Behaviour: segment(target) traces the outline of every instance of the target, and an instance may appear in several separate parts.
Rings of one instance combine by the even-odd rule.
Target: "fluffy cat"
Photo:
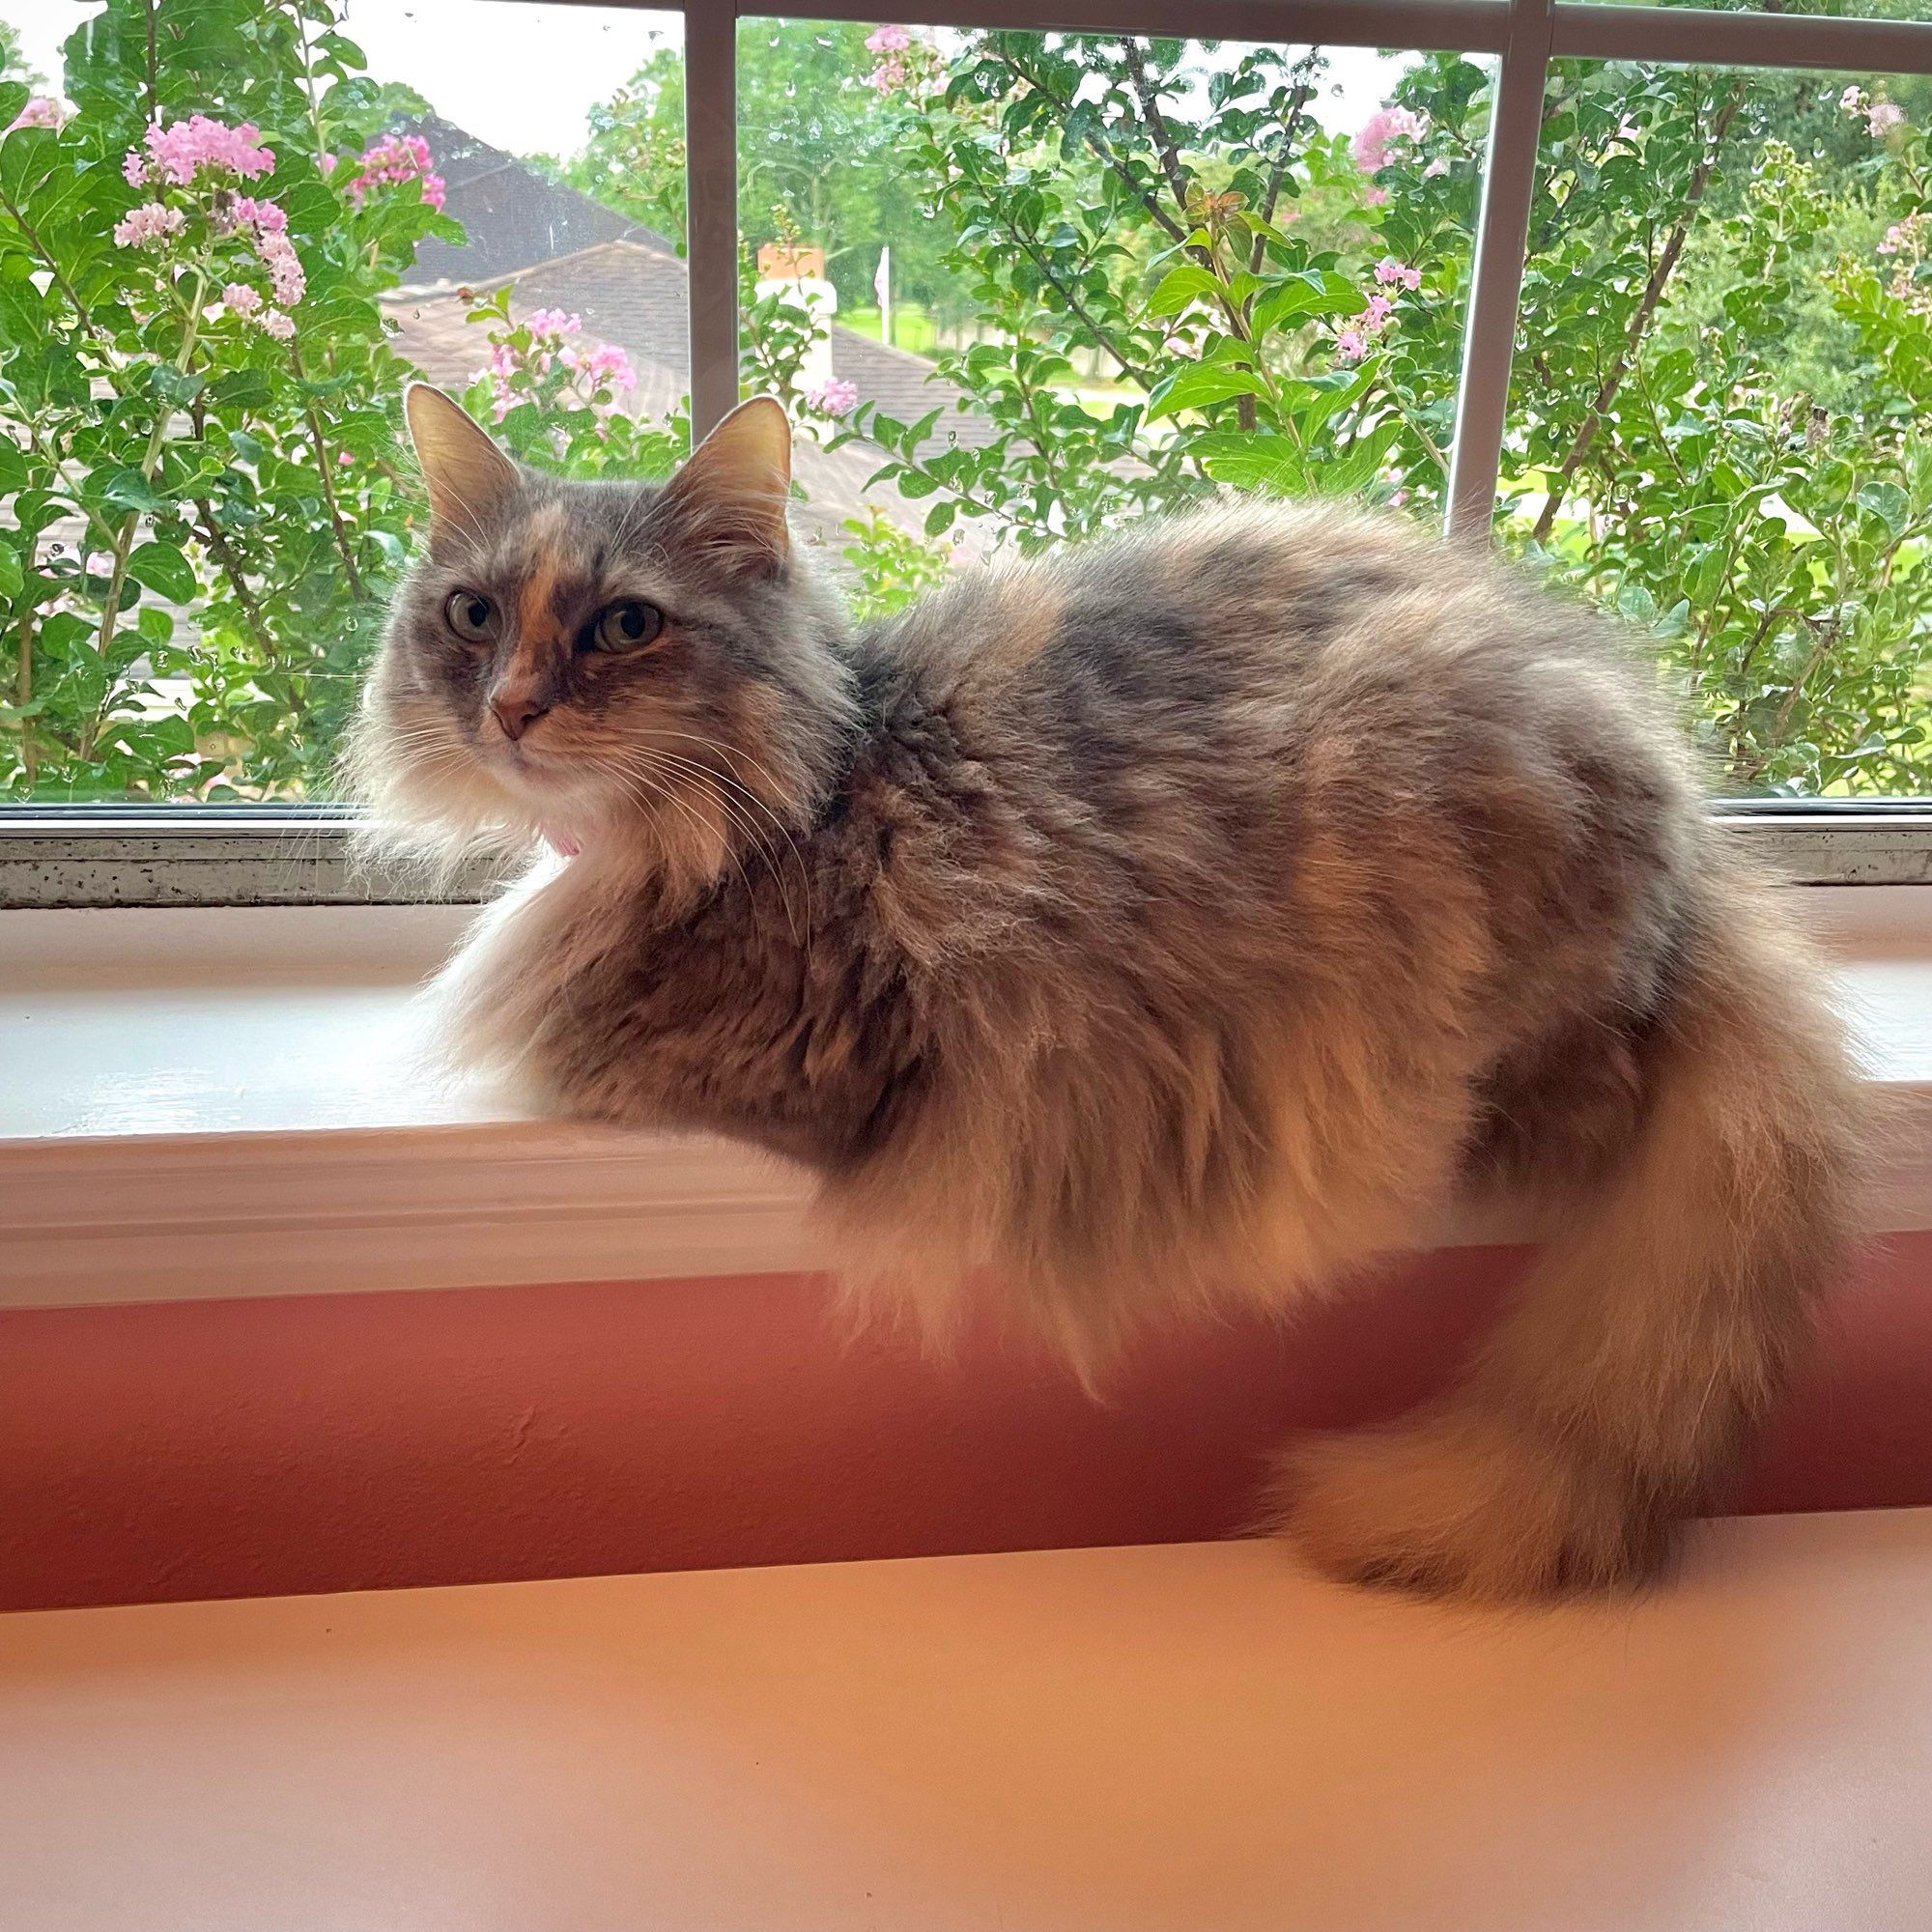
[[[557,481],[519,469],[445,396],[415,386],[407,409],[433,503],[429,547],[403,588],[363,700],[353,768],[381,823],[441,841],[548,839],[559,851],[484,913],[442,984],[460,1049],[569,1113],[737,1135],[813,1168],[825,1207],[879,1275],[939,1327],[968,1274],[1091,1364],[1135,1322],[1185,1304],[1292,1304],[1368,1258],[1425,1239],[1449,1203],[1534,1202],[1553,1236],[1511,1311],[1454,1395],[1390,1427],[1303,1441],[1281,1459],[1273,1517],[1337,1576],[1502,1599],[1630,1582],[1659,1565],[1674,1520],[1711,1495],[1774,1396],[1849,1233],[1855,1099],[1838,1031],[1765,892],[1735,876],[1676,745],[1606,626],[1405,525],[1323,507],[1218,506],[1030,563],[966,573],[897,618],[856,629],[788,541],[789,428],[769,399],[738,408],[666,486]]]

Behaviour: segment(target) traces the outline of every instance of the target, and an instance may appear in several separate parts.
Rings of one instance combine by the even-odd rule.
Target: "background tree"
[[[741,236],[750,250],[795,233],[806,243],[821,247],[842,310],[871,305],[880,245],[891,242],[895,296],[960,320],[951,279],[940,264],[952,238],[930,220],[931,210],[906,182],[895,145],[902,122],[896,104],[870,82],[877,57],[866,44],[873,30],[847,23],[760,20],[745,22],[739,33],[739,193]],[[684,230],[683,66],[681,48],[660,47],[609,100],[590,110],[590,136],[582,151],[560,165],[564,180],[681,242]]]

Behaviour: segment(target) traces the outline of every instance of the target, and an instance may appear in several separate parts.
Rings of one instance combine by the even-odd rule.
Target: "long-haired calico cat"
[[[825,1204],[878,1274],[938,1322],[968,1275],[1091,1360],[1142,1317],[1231,1297],[1280,1307],[1437,1225],[1445,1204],[1503,1195],[1538,1203],[1554,1236],[1510,1313],[1453,1396],[1394,1426],[1291,1446],[1279,1467],[1278,1519],[1321,1563],[1346,1577],[1504,1597],[1617,1583],[1655,1567],[1672,1520],[1712,1492],[1772,1398],[1848,1234],[1854,1101],[1839,1036],[1764,894],[1733,879],[1679,753],[1605,626],[1401,524],[1314,508],[1218,507],[1029,563],[968,573],[895,619],[855,628],[787,540],[788,428],[774,402],[741,406],[665,487],[559,481],[521,470],[446,397],[417,386],[408,402],[434,519],[366,693],[354,766],[381,820],[440,838],[508,838],[556,848],[481,920],[444,981],[459,1044],[570,1113],[743,1136],[815,1169]]]

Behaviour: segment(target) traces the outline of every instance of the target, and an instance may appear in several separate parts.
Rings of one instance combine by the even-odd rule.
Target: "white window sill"
[[[470,913],[462,907],[381,907],[10,912],[0,923],[0,1307],[779,1271],[822,1265],[805,1224],[806,1179],[771,1158],[723,1143],[531,1119],[426,1066],[413,987],[455,942]],[[1932,888],[1803,889],[1803,903],[1830,936],[1871,1079],[1905,1100],[1878,1220],[1884,1230],[1932,1227]]]

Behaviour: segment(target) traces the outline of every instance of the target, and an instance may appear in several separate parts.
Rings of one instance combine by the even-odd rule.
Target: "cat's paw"
[[[1323,1572],[1346,1582],[1488,1601],[1520,1601],[1633,1586],[1653,1574],[1665,1547],[1668,1526],[1652,1513],[1632,1507],[1626,1489],[1476,1410],[1439,1409],[1391,1426],[1306,1437],[1283,1454],[1272,1492],[1272,1521]]]

